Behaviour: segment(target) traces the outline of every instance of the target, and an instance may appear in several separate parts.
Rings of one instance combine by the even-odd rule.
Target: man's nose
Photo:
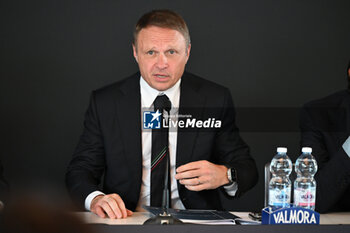
[[[168,63],[167,58],[164,54],[160,53],[157,59],[157,66],[159,69],[163,69],[168,67]]]

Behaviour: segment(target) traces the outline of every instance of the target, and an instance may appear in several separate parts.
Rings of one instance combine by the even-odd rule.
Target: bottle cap
[[[277,147],[277,152],[280,153],[287,153],[287,148],[285,147]]]
[[[303,147],[302,150],[303,153],[311,153],[312,152],[312,148],[310,147]]]

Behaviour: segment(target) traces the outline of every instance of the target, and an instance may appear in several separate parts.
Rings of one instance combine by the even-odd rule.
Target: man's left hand
[[[181,166],[176,169],[177,174],[175,176],[176,179],[179,180],[180,184],[185,185],[186,188],[192,191],[198,191],[210,189],[215,189],[221,186],[229,183],[227,175],[227,167],[223,165],[217,165],[212,163],[205,160],[201,160],[203,161],[198,161],[189,163]]]

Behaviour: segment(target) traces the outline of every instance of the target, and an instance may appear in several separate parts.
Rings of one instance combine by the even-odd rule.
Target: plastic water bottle
[[[295,206],[315,210],[316,194],[316,182],[314,176],[317,171],[318,166],[316,161],[314,157],[311,153],[312,153],[312,148],[308,147],[302,147],[302,153],[296,161],[295,166],[295,171],[297,174],[297,178],[294,183],[294,202]]]
[[[277,147],[277,154],[273,158],[270,165],[270,170],[272,177],[269,183],[269,206],[273,211],[277,209],[286,207],[290,207],[291,197],[291,182],[289,176],[292,170],[292,163],[290,159],[287,155],[287,148],[283,147]]]

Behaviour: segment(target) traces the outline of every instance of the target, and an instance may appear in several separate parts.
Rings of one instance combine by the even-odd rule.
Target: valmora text
[[[278,224],[316,224],[316,219],[314,213],[310,213],[306,211],[300,210],[292,210],[290,211],[286,210],[277,213],[273,215],[275,223]]]

